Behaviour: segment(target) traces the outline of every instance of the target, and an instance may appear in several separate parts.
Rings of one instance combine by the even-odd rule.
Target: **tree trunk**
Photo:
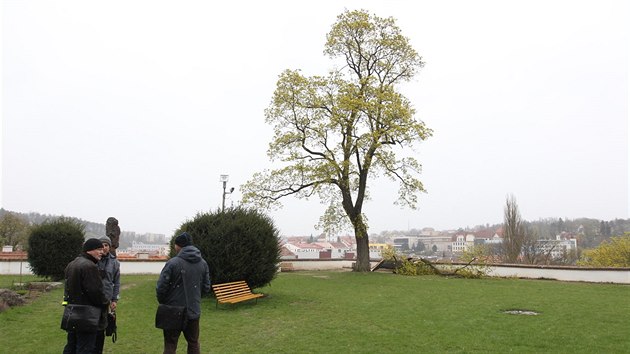
[[[357,252],[356,263],[353,271],[362,272],[369,272],[371,269],[369,255],[369,239],[366,228],[362,221],[360,221],[355,224],[355,238],[357,246]]]

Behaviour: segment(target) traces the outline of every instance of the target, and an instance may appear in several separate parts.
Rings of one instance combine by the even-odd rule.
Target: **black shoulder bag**
[[[108,324],[105,330],[106,337],[107,336],[111,336],[112,338],[112,342],[115,343],[117,339],[117,330],[116,317],[116,313],[114,312],[110,312],[109,311],[107,321],[108,319]]]
[[[64,310],[61,321],[60,328],[67,331],[75,331],[79,330],[84,331],[95,331],[99,330],[99,327],[102,310],[100,307],[94,306],[68,303],[69,299],[67,292],[67,287],[64,287],[64,300],[62,304],[64,305]]]
[[[64,309],[60,328],[67,331],[75,331],[79,330],[84,331],[95,331],[99,330],[99,325],[102,309],[99,307],[89,305],[67,304]]]

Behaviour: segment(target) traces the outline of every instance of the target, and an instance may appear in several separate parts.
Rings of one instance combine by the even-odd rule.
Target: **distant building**
[[[452,253],[461,253],[470,249],[474,246],[475,242],[475,236],[472,234],[458,234],[453,237],[453,241],[451,247]]]
[[[320,259],[319,255],[322,250],[321,246],[311,243],[305,243],[301,242],[299,243],[293,242],[289,242],[284,245],[289,251],[296,255],[296,259]]]
[[[451,247],[453,253],[461,253],[470,250],[472,247],[480,245],[491,245],[493,246],[501,244],[503,240],[498,231],[486,230],[469,233],[458,233],[453,236],[453,242]]]
[[[438,236],[421,235],[417,238],[417,242],[422,242],[426,250],[430,252],[437,252],[446,253],[451,252],[453,240],[451,235],[447,234],[437,235]]]
[[[148,242],[153,243],[165,243],[165,235],[162,234],[146,233],[141,236]]]
[[[141,242],[132,241],[132,246],[126,250],[130,253],[138,253],[142,252],[155,253],[162,255],[168,255],[170,248],[170,244],[149,244]]]
[[[386,248],[392,247],[391,245],[384,243],[370,243],[369,246],[369,254],[370,254],[369,258],[372,259],[381,259],[383,250],[388,249]]]
[[[310,242],[290,242],[290,241],[283,244],[281,247],[287,251],[280,251],[284,259],[350,259],[355,257],[356,251],[356,245],[345,242],[331,242],[325,241],[308,243]]]
[[[560,235],[557,235],[555,240],[553,239],[548,239],[538,240],[537,245],[539,253],[544,254],[549,254],[552,259],[561,259],[565,257],[572,252],[577,252],[577,238],[564,238]]]
[[[325,259],[342,259],[346,258],[348,253],[354,253],[354,249],[353,245],[342,242],[315,242],[314,244],[322,247],[322,251],[320,253],[320,258]]]
[[[393,239],[393,247],[398,251],[404,251],[409,250],[413,247],[414,243],[411,237],[397,237]]]

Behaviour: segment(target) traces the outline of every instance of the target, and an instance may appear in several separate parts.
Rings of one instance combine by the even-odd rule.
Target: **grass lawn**
[[[283,272],[267,287],[257,290],[268,295],[260,301],[216,308],[213,298],[204,299],[202,306],[201,331],[202,352],[207,353],[553,353],[630,353],[630,285],[574,283],[542,280],[498,279],[472,280],[431,276],[409,277],[383,273],[366,273],[338,272]],[[0,353],[60,353],[65,343],[65,333],[60,328],[62,288],[41,295],[30,304],[0,313]],[[105,353],[162,353],[162,332],[154,327],[156,275],[124,276],[118,312],[119,339],[115,345],[107,338]],[[538,312],[537,316],[504,314],[503,310],[530,310]],[[0,285],[10,285],[14,276],[0,276]],[[185,353],[185,341],[182,335],[179,346],[180,352]]]

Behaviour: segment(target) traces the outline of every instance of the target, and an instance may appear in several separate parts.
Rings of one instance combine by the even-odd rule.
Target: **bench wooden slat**
[[[264,296],[264,294],[252,293],[251,290],[245,281],[237,281],[233,282],[218,284],[213,284],[212,287],[217,301],[217,305],[225,303],[234,304],[240,302],[259,298]]]
[[[259,294],[259,296],[254,296],[252,295],[248,296],[244,296],[227,299],[224,300],[223,303],[237,303],[239,302],[257,298],[262,297],[262,294]]]
[[[249,295],[245,294],[245,295],[232,296],[228,297],[224,297],[220,299],[220,302],[235,301],[233,300],[240,299],[247,299],[261,297],[263,296]]]

